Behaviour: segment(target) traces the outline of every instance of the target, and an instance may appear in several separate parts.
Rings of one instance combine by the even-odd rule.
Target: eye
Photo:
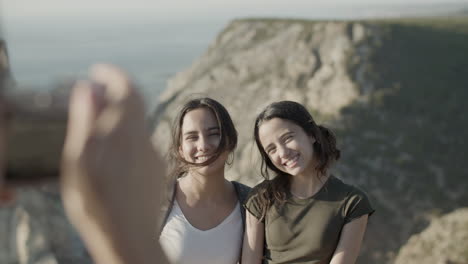
[[[266,153],[271,156],[272,155],[276,152],[276,148],[274,147],[272,147],[268,149],[267,148]]]
[[[286,142],[290,142],[293,138],[293,136],[291,135],[289,135],[285,137],[284,141]]]
[[[219,132],[214,132],[209,134],[210,137],[215,136],[217,137],[221,135],[220,134]]]
[[[188,136],[184,139],[187,141],[196,141],[198,138],[198,136],[192,135]]]

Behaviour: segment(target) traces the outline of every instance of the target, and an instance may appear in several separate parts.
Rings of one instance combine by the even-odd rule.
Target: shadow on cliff
[[[431,217],[462,207],[468,206],[468,191],[466,152],[468,145],[466,138],[468,105],[468,29],[465,22],[459,25],[456,19],[449,22],[443,19],[432,21],[380,22],[385,36],[373,53],[367,76],[376,84],[368,102],[355,104],[343,110],[343,123],[337,134],[344,152],[342,164],[337,168],[337,173],[345,179],[350,178],[363,185],[371,198],[377,211],[371,219],[370,226],[366,238],[366,247],[359,263],[380,263],[391,262],[398,250],[412,234],[422,231],[427,225]]]

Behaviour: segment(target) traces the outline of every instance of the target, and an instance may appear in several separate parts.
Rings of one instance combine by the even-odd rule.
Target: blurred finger
[[[73,89],[70,101],[70,106],[67,132],[64,149],[64,155],[69,159],[77,160],[82,152],[93,126],[94,120],[96,117],[96,110],[93,101],[92,83],[86,81],[79,81]]]
[[[91,67],[90,73],[90,77],[92,81],[98,83],[107,87],[106,92],[106,99],[110,101],[108,102],[115,103],[119,102],[128,97],[131,92],[131,81],[128,75],[124,71],[120,69],[115,66],[106,64],[98,64]]]

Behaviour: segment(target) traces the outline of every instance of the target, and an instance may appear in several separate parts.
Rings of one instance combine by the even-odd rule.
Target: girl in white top
[[[160,242],[170,261],[174,263],[188,263],[193,264],[202,263],[233,264],[239,261],[244,230],[242,216],[244,215],[240,189],[247,188],[237,183],[231,182],[225,179],[224,174],[225,165],[228,161],[228,156],[235,149],[237,142],[237,134],[232,121],[226,109],[218,102],[209,98],[193,99],[184,105],[175,122],[173,132],[173,144],[170,152],[174,167],[170,176],[176,179],[173,194],[169,201],[169,207],[160,236]]]

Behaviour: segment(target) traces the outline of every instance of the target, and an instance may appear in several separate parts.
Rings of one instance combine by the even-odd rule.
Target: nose
[[[197,147],[198,151],[202,152],[206,152],[210,150],[211,150],[211,145],[207,137],[205,136],[201,136],[198,141],[197,143]]]
[[[289,154],[289,149],[285,146],[281,145],[277,147],[277,151],[280,158],[287,158]]]

